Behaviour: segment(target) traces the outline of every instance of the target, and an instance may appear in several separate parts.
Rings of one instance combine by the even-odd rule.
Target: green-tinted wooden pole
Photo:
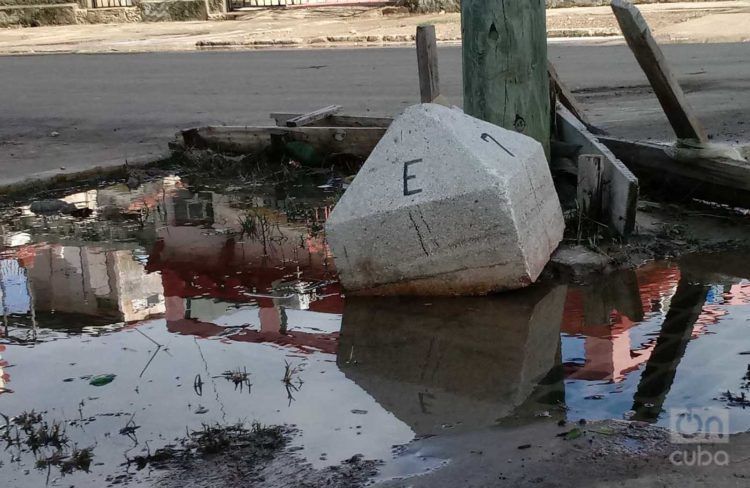
[[[462,20],[464,111],[468,114],[511,130],[521,132],[541,142],[548,155],[550,135],[550,105],[546,39],[545,0],[461,0]]]

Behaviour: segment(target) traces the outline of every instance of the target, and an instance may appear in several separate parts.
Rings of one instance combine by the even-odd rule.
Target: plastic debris
[[[110,383],[115,379],[116,375],[114,374],[103,374],[94,376],[90,379],[89,384],[95,386],[102,386],[106,385]]]

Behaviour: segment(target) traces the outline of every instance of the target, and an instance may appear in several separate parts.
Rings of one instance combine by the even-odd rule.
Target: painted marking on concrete
[[[480,138],[486,142],[490,142],[488,141],[491,140],[501,148],[508,154],[512,157],[516,156],[509,150],[499,142],[491,135],[487,133],[483,133]]]
[[[421,163],[423,160],[420,158],[405,162],[403,170],[403,186],[404,196],[408,196],[416,194],[422,192],[421,188],[409,190],[408,186],[408,180],[415,179],[416,175],[408,173],[409,167],[414,164]]]

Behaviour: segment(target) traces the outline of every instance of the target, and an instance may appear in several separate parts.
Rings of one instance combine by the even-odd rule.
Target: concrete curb
[[[160,155],[146,155],[133,158],[129,158],[121,163],[105,164],[78,171],[63,173],[53,170],[31,176],[15,182],[7,183],[0,183],[0,201],[8,200],[38,192],[65,188],[73,185],[90,184],[95,184],[105,180],[116,178],[124,178],[127,174],[127,168],[142,168],[151,166],[170,159],[172,155],[172,151],[165,151]]]
[[[370,44],[374,45],[415,43],[415,34],[399,34],[397,35],[355,35],[323,36],[306,39],[298,38],[272,39],[224,40],[200,40],[195,43],[197,48],[249,47],[294,46],[309,46],[313,45],[324,46],[334,44]],[[548,38],[573,38],[596,37],[614,37],[622,35],[616,28],[567,28],[565,29],[552,29],[548,31]],[[438,37],[437,42],[461,42],[461,35],[452,37]]]

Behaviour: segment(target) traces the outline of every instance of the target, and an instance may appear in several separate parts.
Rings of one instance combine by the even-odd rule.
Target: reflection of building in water
[[[289,326],[288,310],[307,310],[324,314],[340,314],[343,304],[330,257],[323,237],[311,231],[309,227],[289,223],[283,214],[268,208],[239,209],[234,199],[211,192],[192,193],[184,190],[169,194],[165,202],[166,226],[158,230],[158,240],[150,255],[147,270],[161,272],[166,300],[166,313],[169,330],[206,337],[219,335],[227,331],[221,320],[238,321],[240,316],[244,322],[233,324],[246,327],[224,336],[233,340],[268,342],[295,347],[303,351],[313,349],[333,353],[336,349],[337,323],[335,330],[305,331]],[[237,312],[233,304],[246,304]],[[277,206],[283,203],[274,199],[270,203]]]
[[[0,343],[0,394],[5,393],[10,391],[7,385],[10,381],[10,376],[4,369],[8,367],[8,363],[5,359],[4,361],[2,353],[5,351],[5,346]]]
[[[104,317],[118,321],[136,321],[164,312],[164,303],[160,277],[156,274],[146,275],[143,265],[134,259],[132,250],[110,250],[93,246],[88,247],[53,245],[29,246],[23,250],[24,260],[9,260],[23,267],[23,285],[15,287],[17,295],[15,303],[26,303],[16,314],[26,314],[31,312],[32,307],[38,318],[47,313],[81,315],[93,317]]]
[[[584,337],[585,363],[566,363],[567,377],[571,379],[622,381],[628,373],[635,370],[648,359],[655,343],[653,339],[643,344],[633,344],[632,328],[638,325],[645,315],[668,308],[669,299],[675,290],[679,276],[678,268],[653,265],[637,270],[615,273],[602,278],[596,285],[573,289],[568,293],[561,332]]]
[[[461,429],[491,425],[524,403],[540,382],[559,361],[559,328],[565,297],[565,286],[551,290],[537,288],[489,297],[440,299],[427,304],[420,298],[372,298],[348,297],[345,306],[337,363],[347,376],[374,397],[378,403],[408,425],[418,434],[435,433],[445,424]]]
[[[585,355],[583,362],[571,361],[565,364],[567,379],[621,382],[630,373],[641,368],[651,357],[657,344],[658,328],[643,333],[640,329],[645,318],[653,317],[660,322],[651,325],[662,327],[661,322],[668,312],[682,276],[680,269],[676,264],[654,263],[632,271],[616,273],[606,276],[596,285],[573,289],[568,293],[561,332],[583,338]],[[724,305],[750,303],[750,283],[730,283],[725,276],[726,285],[718,285],[710,288],[706,300],[695,305],[702,308],[694,323],[690,325],[691,338],[695,338],[707,332],[707,327],[718,322],[719,318],[728,313]]]

